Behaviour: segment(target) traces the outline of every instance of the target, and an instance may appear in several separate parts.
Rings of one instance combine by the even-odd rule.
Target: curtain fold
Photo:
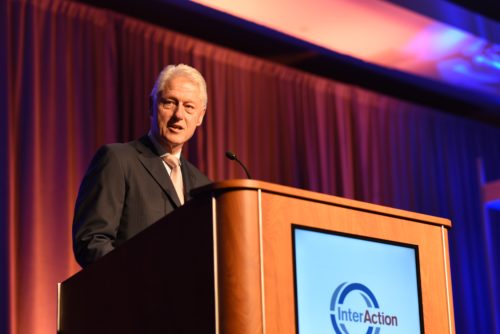
[[[0,169],[0,255],[2,306],[8,313],[0,315],[0,324],[9,333],[54,333],[56,322],[56,284],[79,270],[72,253],[71,230],[73,207],[80,181],[94,152],[102,144],[133,139],[147,132],[149,125],[148,96],[157,75],[166,64],[183,62],[195,66],[206,76],[209,93],[208,109],[204,124],[182,152],[213,180],[245,177],[240,167],[223,157],[226,150],[233,150],[257,179],[449,218],[454,222],[449,236],[457,333],[500,333],[494,322],[500,297],[492,292],[491,262],[484,259],[499,255],[484,247],[486,238],[496,238],[483,222],[476,158],[484,158],[490,178],[500,178],[500,128],[455,116],[271,63],[108,11],[69,1],[7,0],[1,3],[0,34],[0,68],[4,74],[1,78],[0,151],[2,163]]]
[[[0,52],[0,73],[3,73],[4,79],[0,78],[0,159],[3,161],[0,164],[0,297],[0,308],[10,311],[0,313],[0,333],[9,333],[11,326],[11,318],[15,316],[12,311],[13,306],[10,290],[10,276],[11,276],[9,252],[10,246],[10,230],[9,225],[11,212],[10,207],[9,181],[10,164],[6,158],[10,155],[10,143],[9,128],[10,120],[9,97],[10,88],[6,79],[9,75],[10,71],[8,65],[7,52]],[[6,50],[9,43],[9,19],[7,2],[1,0],[0,5],[0,50]]]

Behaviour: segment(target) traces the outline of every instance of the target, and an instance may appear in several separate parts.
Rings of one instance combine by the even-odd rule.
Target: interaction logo
[[[335,290],[332,296],[330,307],[331,314],[330,314],[333,327],[336,334],[380,334],[383,328],[394,327],[398,327],[398,317],[394,315],[388,315],[383,312],[375,296],[369,288],[362,284],[358,283],[349,283],[346,282],[339,285]]]

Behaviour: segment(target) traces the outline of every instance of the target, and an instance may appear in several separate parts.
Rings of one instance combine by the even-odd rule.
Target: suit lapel
[[[175,205],[177,208],[181,205],[173,184],[165,168],[162,160],[156,152],[153,145],[147,136],[146,136],[133,143],[139,153],[138,158],[141,163],[158,184],[167,194]]]

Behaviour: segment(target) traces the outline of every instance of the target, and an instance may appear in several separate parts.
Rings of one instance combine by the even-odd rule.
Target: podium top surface
[[[451,222],[449,219],[413,212],[389,207],[335,196],[325,194],[271,183],[262,181],[247,179],[235,179],[216,182],[206,186],[198,188],[192,191],[193,197],[200,197],[207,194],[215,194],[229,191],[244,190],[260,190],[260,192],[277,194],[283,196],[290,197],[327,204],[349,208],[362,211],[410,220],[418,222],[451,228]]]

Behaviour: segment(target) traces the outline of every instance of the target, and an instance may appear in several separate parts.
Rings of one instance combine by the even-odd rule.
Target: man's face
[[[171,153],[176,153],[180,151],[184,143],[188,141],[193,135],[197,126],[201,125],[205,113],[205,109],[202,103],[200,90],[196,84],[192,82],[189,78],[179,76],[173,78],[166,82],[163,91],[159,92],[153,107],[153,112],[151,120],[151,129],[153,134],[160,143]]]

